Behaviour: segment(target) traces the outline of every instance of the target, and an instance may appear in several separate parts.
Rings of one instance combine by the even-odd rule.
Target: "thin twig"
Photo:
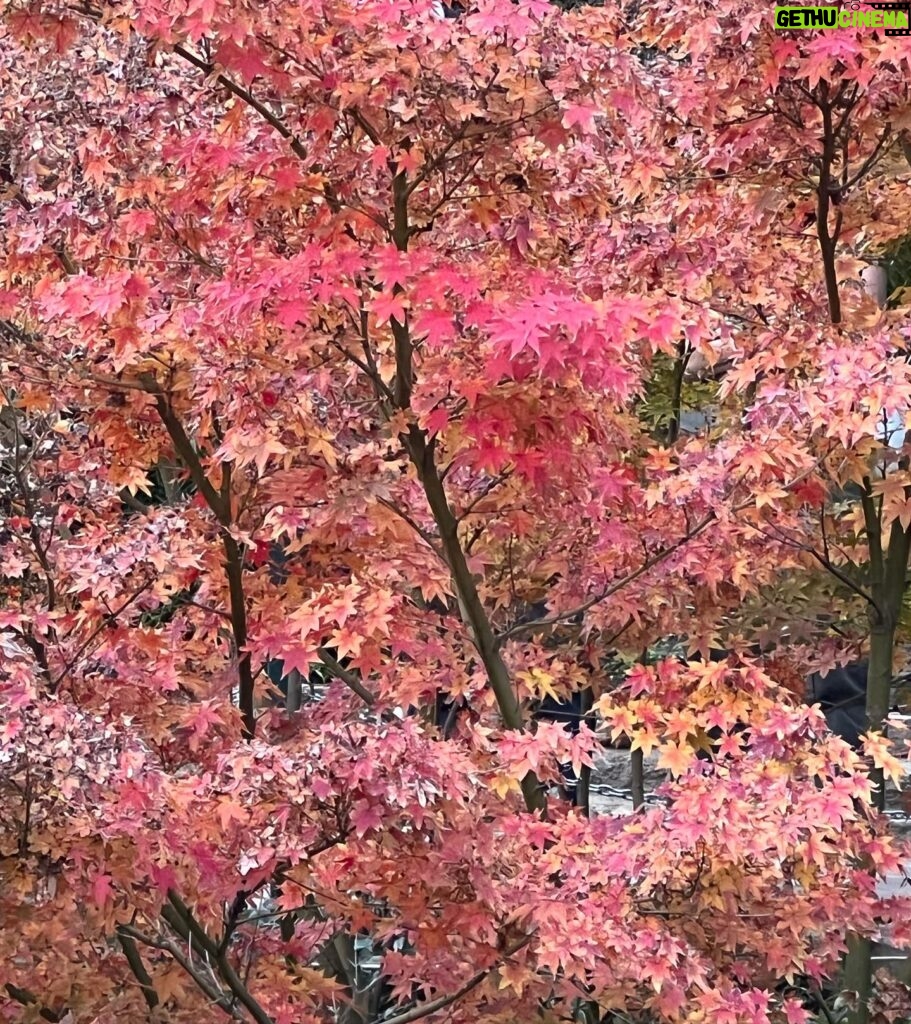
[[[485,980],[501,965],[499,963],[493,967],[478,972],[467,982],[454,992],[404,1012],[385,1019],[382,1024],[406,1024],[423,1018],[448,1007],[480,985]],[[528,935],[509,949],[504,955],[503,961],[529,944],[534,936]]]
[[[300,160],[306,160],[308,155],[305,147],[286,124],[263,103],[254,97],[251,91],[241,86],[225,75],[218,74],[216,81],[230,92],[245,102],[252,108],[285,139],[289,141],[292,151]],[[210,76],[215,70],[215,66],[190,50],[182,44],[177,44],[174,48],[174,52]]]
[[[178,945],[170,939],[159,936],[152,936],[130,925],[120,925],[119,932],[147,946],[168,952],[212,1003],[224,1011],[227,1015],[235,1020],[244,1021],[245,1019],[242,1013],[232,1006],[230,998],[207,978],[197,970],[192,962]]]
[[[377,499],[379,504],[388,509],[405,522],[418,534],[438,557],[443,558],[442,553],[436,543],[436,538],[417,523],[408,513],[401,509],[394,503],[386,499],[380,497]]]
[[[713,510],[679,539],[653,556],[647,559],[635,570],[571,610],[528,622],[516,624],[498,635],[497,641],[500,646],[508,640],[529,632],[534,632],[572,619],[604,601],[666,559],[704,530],[716,517]]]
[[[144,583],[125,601],[115,610],[104,617],[100,625],[93,631],[63,668],[60,673],[50,684],[51,692],[55,691],[64,678],[68,675],[83,654],[102,631],[109,626],[152,585],[154,579],[149,579]]]
[[[184,924],[192,937],[212,959],[220,977],[225,982],[235,998],[250,1014],[258,1024],[273,1024],[272,1018],[252,995],[230,962],[225,951],[220,951],[218,945],[211,939],[179,896],[172,890],[168,895],[170,907],[166,908],[162,915],[170,923],[176,916]]]

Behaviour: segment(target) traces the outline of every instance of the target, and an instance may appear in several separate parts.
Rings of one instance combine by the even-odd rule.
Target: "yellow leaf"
[[[501,990],[508,988],[513,989],[517,995],[522,995],[527,978],[527,970],[521,966],[511,965],[505,962],[498,970],[499,979],[498,988]]]
[[[631,739],[630,750],[642,749],[644,756],[648,756],[651,752],[658,744],[658,736],[646,726],[635,731]]]
[[[662,749],[659,761],[659,768],[665,768],[673,775],[678,776],[684,774],[690,767],[694,758],[694,751],[687,742],[683,741],[679,743],[670,743]]]
[[[490,784],[491,789],[499,799],[503,799],[511,792],[519,793],[521,790],[518,780],[507,775],[497,775],[492,778]]]
[[[553,688],[554,679],[549,673],[538,667],[534,667],[528,672],[523,672],[519,676],[536,698],[547,696],[558,702],[562,699]]]

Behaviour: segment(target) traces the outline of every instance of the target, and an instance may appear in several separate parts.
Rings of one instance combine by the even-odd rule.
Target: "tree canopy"
[[[911,939],[905,898],[877,899],[875,875],[898,871],[903,851],[874,808],[882,775],[901,778],[900,749],[884,736],[889,684],[902,631],[911,518],[909,326],[898,271],[907,231],[909,42],[881,31],[775,32],[770,11],[735,0],[665,9],[615,4],[565,11],[539,0],[486,0],[450,18],[430,0],[113,0],[99,3],[7,2],[0,39],[0,556],[0,1010],[5,1020],[392,1024],[593,1020],[797,1024],[810,1019],[851,935]],[[602,741],[624,737],[670,773],[661,804],[590,818],[553,798],[561,764],[591,765]],[[869,732],[859,753],[827,732],[821,711],[798,700],[803,678],[866,647],[870,654]],[[274,706],[269,664],[307,676],[319,665],[326,692],[294,715]],[[536,700],[592,690],[596,714],[573,733],[529,713]],[[869,263],[889,265],[894,301],[881,309],[858,279]],[[645,663],[641,653],[668,636],[685,637],[692,658]],[[695,434],[680,430],[685,403],[697,394],[717,415]],[[445,735],[429,712],[442,695],[469,708]],[[728,371],[696,388],[687,371],[696,360]],[[703,660],[720,643],[733,653],[723,662]]]

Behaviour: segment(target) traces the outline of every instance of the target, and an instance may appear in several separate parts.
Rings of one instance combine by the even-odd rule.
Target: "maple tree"
[[[820,564],[859,597],[853,566],[877,563],[850,510],[825,510],[832,483],[865,485],[883,411],[909,408],[902,316],[842,298],[840,261],[900,237],[902,182],[873,177],[893,154],[906,99],[904,43],[849,32],[796,39],[773,34],[766,11],[692,4],[689,24],[660,12],[562,11],[540,2],[483,4],[451,19],[424,1],[313,4],[120,0],[103,4],[9,3],[1,47],[3,556],[0,853],[0,1008],[7,1019],[337,1021],[588,1019],[806,1021],[801,979],[814,991],[835,970],[847,930],[866,937],[891,920],[895,941],[907,938],[900,900],[877,901],[873,873],[897,870],[901,851],[874,813],[864,762],[786,691],[796,671],[839,656],[814,624],[777,659],[640,666],[615,690],[604,660],[681,632],[705,653],[722,628],[746,642],[750,608]],[[607,733],[652,750],[671,775],[664,804],[623,817],[583,817],[546,796],[563,763],[590,764],[599,739],[529,718],[532,702],[594,686]],[[652,434],[642,406],[660,366],[671,364],[677,393],[693,352],[712,363],[725,345],[737,358],[721,388],[722,428],[694,438]],[[322,667],[329,690],[293,717],[268,707],[268,663],[290,672]],[[865,496],[881,527],[906,536],[905,467],[891,464]],[[445,738],[426,714],[441,692],[470,706]],[[875,734],[865,752],[887,774],[900,773],[894,752]],[[894,609],[874,627],[895,643]],[[365,948],[382,963],[380,975],[359,962]]]
[[[901,635],[909,549],[906,428],[909,404],[905,333],[906,310],[879,310],[888,291],[906,285],[900,278],[875,299],[875,288],[845,288],[863,278],[875,281],[864,265],[885,264],[894,272],[907,229],[902,208],[908,174],[906,56],[903,39],[885,34],[821,33],[804,42],[791,35],[770,35],[744,59],[734,34],[709,42],[712,17],[692,31],[654,19],[662,47],[681,45],[694,59],[675,76],[679,87],[705,97],[705,83],[711,82],[710,126],[725,125],[721,138],[706,127],[701,110],[688,118],[690,148],[708,141],[702,166],[713,170],[713,199],[729,184],[752,209],[749,246],[738,253],[737,269],[755,273],[748,288],[713,285],[715,298],[728,303],[739,327],[736,342],[724,345],[736,364],[725,383],[727,394],[744,394],[749,426],[766,450],[781,429],[816,454],[821,489],[798,520],[786,521],[777,507],[760,527],[819,565],[854,606],[845,617],[855,638],[868,639],[867,751],[884,749],[877,734],[885,731],[897,642]],[[859,996],[851,1019],[866,1022],[871,985],[869,943],[856,938],[844,980]],[[772,298],[764,273],[771,252],[787,255]],[[881,809],[885,799],[882,772],[874,767],[875,802]],[[740,41],[755,29],[756,14],[746,14]],[[825,292],[813,287],[813,274],[823,277]]]

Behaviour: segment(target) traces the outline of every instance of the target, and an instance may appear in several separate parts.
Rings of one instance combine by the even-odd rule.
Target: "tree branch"
[[[863,479],[863,491],[861,495],[861,501],[867,537],[872,579],[876,580],[882,578],[884,573],[883,564],[882,534],[880,519],[875,504],[872,487],[872,481],[866,475]]]
[[[293,153],[301,160],[307,160],[307,150],[286,124],[263,103],[254,97],[251,91],[238,84],[221,72],[215,81],[252,108],[283,138],[289,141]],[[174,52],[207,75],[211,75],[215,70],[215,66],[190,50],[182,44],[177,44],[174,48]]]
[[[388,509],[405,522],[418,534],[437,556],[442,558],[442,554],[437,545],[436,538],[416,522],[413,517],[392,502],[380,496],[377,500],[379,504]]]
[[[120,925],[119,932],[151,948],[155,948],[169,953],[172,957],[214,1005],[216,1005],[234,1020],[244,1021],[244,1017],[232,1004],[231,999],[205,976],[197,970],[193,963],[177,944],[168,938],[149,935],[130,925]]]
[[[222,540],[225,557],[225,570],[228,583],[231,626],[237,660],[238,688],[238,705],[243,719],[245,735],[252,737],[255,733],[254,682],[250,652],[247,648],[247,625],[246,602],[243,579],[243,553],[241,547],[232,535],[226,531],[223,535]]]
[[[58,1012],[39,1004],[39,1000],[34,994],[11,983],[5,983],[5,990],[12,999],[24,1006],[38,1006],[37,1012],[44,1019],[54,1024],[58,1024],[66,1015],[66,1011]]]
[[[170,906],[165,908],[162,915],[166,921],[194,939],[215,963],[219,975],[228,986],[237,1001],[243,1005],[258,1024],[274,1024],[272,1018],[261,1006],[238,975],[228,959],[226,951],[222,951],[199,924],[192,913],[175,892],[171,890],[168,895]],[[179,927],[178,921],[183,928]]]
[[[483,664],[502,719],[506,728],[520,731],[524,729],[523,714],[512,685],[512,680],[501,653],[458,536],[458,523],[449,504],[434,456],[434,445],[417,426],[412,425],[407,436],[408,447],[440,534],[443,549],[458,598],[462,620],[469,629]],[[546,808],[546,792],[536,776],[530,772],[522,779],[521,786],[528,810],[544,812]]]
[[[458,522],[449,503],[436,459],[436,442],[413,422],[400,436],[416,471],[438,530],[443,551],[458,598],[462,621],[468,627],[483,664],[503,722],[508,729],[524,730],[522,709],[515,694],[509,672],[500,654],[490,622],[458,536]],[[399,410],[409,411],[414,374],[412,342],[406,316],[402,324],[392,317],[391,326],[395,343],[395,366],[394,401]],[[407,174],[400,172],[394,176],[392,183],[394,211],[392,241],[399,251],[406,253],[411,232],[409,223]],[[544,814],[546,810],[546,791],[534,773],[530,772],[520,781],[527,809]]]
[[[871,154],[863,163],[856,173],[843,183],[841,187],[842,191],[849,189],[861,181],[872,168],[888,143],[892,140],[891,125],[887,124],[884,129]]]
[[[56,678],[49,684],[51,692],[54,692],[62,681],[69,673],[91,644],[103,630],[116,621],[120,614],[136,601],[152,584],[153,580],[149,579],[144,583],[126,600],[114,611],[105,616],[100,625],[93,631],[63,668]]]
[[[230,617],[237,664],[238,688],[238,704],[242,715],[245,735],[252,737],[255,733],[254,681],[250,653],[246,648],[248,639],[247,628],[246,599],[243,581],[243,550],[229,530],[233,523],[231,501],[231,468],[229,464],[223,465],[221,487],[218,491],[208,478],[198,453],[165,393],[153,376],[146,374],[141,378],[148,392],[154,396],[157,410],[168,435],[197,488],[218,521],[225,529],[222,539],[225,561],[225,571],[228,584]]]
[[[488,497],[493,490],[512,476],[513,471],[511,468],[507,468],[489,480],[483,487],[480,493],[475,496],[458,515],[457,519],[460,523],[471,514],[478,504]]]
[[[556,624],[570,620],[583,613],[612,596],[626,586],[633,582],[694,538],[715,520],[715,512],[709,512],[702,520],[689,530],[678,540],[652,557],[646,559],[641,566],[620,580],[612,584],[588,600],[568,611],[528,622],[514,625],[497,636],[498,646],[515,637],[544,629]]]
[[[183,425],[175,413],[164,391],[151,374],[144,374],[140,378],[145,390],[154,396],[157,411],[177,452],[190,474],[193,482],[220,523],[227,527],[231,522],[230,507],[208,478],[198,454]]]
[[[117,928],[117,938],[132,972],[139,983],[144,998],[149,1010],[154,1010],[159,1004],[159,998],[152,979],[144,964],[133,936],[127,933],[122,926]]]
[[[404,410],[410,406],[414,370],[412,356],[412,347],[406,312],[402,323],[394,317],[389,318],[394,340],[396,372],[393,393],[396,407]],[[411,232],[408,220],[408,194],[407,176],[403,171],[393,177],[392,185],[393,201],[393,219],[392,240],[399,252],[406,252]]]
[[[822,554],[811,545],[804,543],[792,537],[772,524],[769,524],[769,529],[773,537],[781,542],[810,555],[831,575],[857,596],[861,598],[879,612],[879,607],[875,598],[852,580],[831,561],[828,555],[828,545],[823,528],[823,541],[826,546]],[[760,530],[766,536],[770,535],[768,531]]]
[[[494,972],[501,964],[497,964],[493,967],[478,972],[462,986],[449,995],[440,997],[429,1002],[385,1019],[381,1024],[410,1024],[414,1021],[421,1019],[448,1007],[476,988]],[[509,949],[501,959],[505,960],[532,942],[533,934],[525,937]]]
[[[832,194],[832,169],[836,156],[835,148],[836,138],[833,125],[832,106],[828,94],[828,84],[824,80],[819,83],[819,94],[811,97],[821,113],[823,122],[822,151],[819,161],[819,181],[817,187],[816,227],[826,289],[830,322],[834,325],[840,324],[842,317],[835,258],[836,246],[841,225],[841,211],[838,212],[835,228],[830,233],[828,223]]]
[[[331,675],[344,683],[366,703],[370,706],[376,703],[376,696],[364,686],[357,675],[343,667],[326,648],[320,648],[317,653],[320,660],[329,670]]]

